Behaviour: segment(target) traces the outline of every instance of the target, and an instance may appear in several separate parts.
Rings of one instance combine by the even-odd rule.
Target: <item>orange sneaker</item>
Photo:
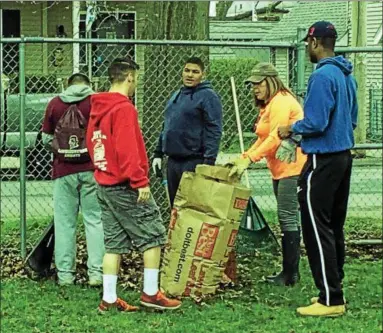
[[[118,311],[125,312],[134,312],[139,310],[140,309],[136,306],[129,305],[128,303],[123,300],[119,298],[117,298],[117,300],[113,303],[109,303],[103,300],[101,302],[98,307],[99,314],[100,313],[104,313],[110,310],[115,309]]]
[[[165,310],[172,310],[177,309],[181,306],[182,302],[178,300],[174,299],[170,299],[165,296],[161,291],[158,291],[156,295],[150,296],[146,294],[143,292],[141,296],[141,304],[144,306],[151,308]]]

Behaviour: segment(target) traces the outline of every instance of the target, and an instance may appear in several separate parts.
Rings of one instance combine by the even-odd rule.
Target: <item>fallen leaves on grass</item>
[[[254,249],[251,255],[247,255],[237,254],[237,278],[236,282],[224,280],[217,294],[225,292],[225,298],[234,298],[243,297],[241,290],[252,285],[254,283],[250,268],[250,264],[258,261],[265,262],[265,255],[270,266],[259,265],[259,270],[264,271],[265,275],[270,273],[271,262],[274,266],[278,263],[279,257],[274,254],[268,253],[261,253]],[[1,279],[14,278],[41,278],[32,272],[24,263],[20,255],[20,238],[19,233],[15,232],[6,235],[2,235],[0,255],[1,275]],[[122,257],[120,274],[119,279],[120,285],[125,289],[140,290],[142,285],[143,262],[141,253],[133,252]],[[77,241],[76,274],[76,283],[81,284],[86,284],[88,280],[87,271],[87,255],[85,239],[83,234],[79,233]],[[354,257],[365,260],[381,260],[383,257],[382,246],[348,245],[346,249],[346,254],[351,257]],[[208,298],[203,298],[194,300],[199,304],[203,304]],[[259,296],[254,294],[250,294],[245,296],[256,300]],[[47,277],[54,278],[54,266],[52,272],[48,272]],[[32,235],[38,235],[41,230],[33,230]],[[27,253],[31,250],[33,244],[28,244]],[[303,255],[305,250],[302,248]]]
[[[14,278],[27,278],[38,279],[43,277],[54,278],[54,264],[52,263],[53,269],[44,276],[40,276],[33,272],[23,261],[20,255],[20,242],[18,233],[3,236],[2,238],[0,254],[1,274],[1,279]],[[142,255],[136,252],[134,252],[122,256],[119,281],[121,286],[125,289],[140,289],[142,282],[142,276],[143,266]],[[87,259],[88,259],[85,240],[80,234],[77,240],[76,273],[76,284],[85,284],[88,282],[87,269]],[[27,254],[32,248],[31,243],[27,248]]]

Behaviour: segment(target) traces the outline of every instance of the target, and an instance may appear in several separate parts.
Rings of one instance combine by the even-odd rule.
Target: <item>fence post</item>
[[[359,87],[357,92],[358,108],[358,120],[357,127],[355,131],[355,143],[366,143],[366,124],[367,100],[366,60],[367,62],[366,54],[357,51],[354,55],[354,76]],[[351,25],[352,39],[352,47],[366,47],[367,43],[367,29],[366,25],[367,15],[367,5],[365,1],[357,1],[352,3],[352,20],[353,24]],[[365,151],[359,151],[358,156],[365,156]]]
[[[86,48],[87,54],[88,73],[88,77],[91,82],[92,82],[92,66],[93,68],[92,59],[92,43],[88,43]],[[89,32],[86,32],[87,38],[91,38],[91,31],[87,31]]]
[[[302,27],[298,27],[297,32],[297,95],[300,96],[300,101],[303,102],[303,98],[305,89],[305,69],[306,49],[305,42],[301,40],[305,37],[307,28]]]
[[[371,139],[374,140],[375,132],[375,111],[374,113],[375,105],[375,99],[373,85],[369,90],[369,99],[370,103],[368,111],[367,110],[368,114],[369,122],[368,129],[366,132],[366,137],[368,137],[371,141]]]
[[[26,169],[25,130],[25,97],[26,92],[25,85],[25,47],[24,36],[21,36],[21,41],[19,51],[19,91],[20,113],[20,222],[21,244],[21,255],[24,260],[26,257]]]

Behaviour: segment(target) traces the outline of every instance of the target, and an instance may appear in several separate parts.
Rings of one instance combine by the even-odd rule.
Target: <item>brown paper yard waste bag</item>
[[[214,294],[220,283],[229,255],[233,249],[241,218],[246,208],[250,195],[250,190],[241,186],[237,179],[230,179],[228,175],[230,169],[220,166],[198,165],[195,172],[184,172],[176,196],[169,226],[168,239],[164,255],[161,277],[161,288],[168,294],[174,296],[189,296],[198,297],[209,294]]]

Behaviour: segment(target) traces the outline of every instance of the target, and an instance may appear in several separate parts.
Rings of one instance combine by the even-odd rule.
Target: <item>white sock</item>
[[[103,300],[109,303],[114,303],[117,299],[116,287],[117,285],[117,275],[105,275],[104,273],[103,278]]]
[[[144,285],[143,292],[148,295],[151,296],[156,295],[158,291],[158,285],[159,269],[154,269],[144,268]]]

